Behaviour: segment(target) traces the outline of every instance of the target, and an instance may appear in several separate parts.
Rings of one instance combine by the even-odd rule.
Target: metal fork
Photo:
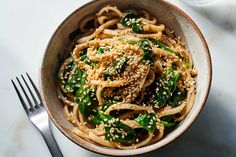
[[[49,119],[48,115],[43,106],[41,97],[37,88],[28,74],[27,72],[26,74],[27,76],[35,92],[36,93],[34,94],[33,92],[27,83],[23,75],[21,75],[22,79],[26,86],[33,100],[33,102],[32,102],[23,86],[18,77],[16,77],[16,79],[20,86],[23,93],[28,102],[28,104],[24,101],[23,97],[13,80],[11,80],[12,83],[20,100],[23,107],[32,124],[39,130],[45,141],[47,145],[52,156],[53,157],[63,157],[63,156],[58,145],[55,140],[50,129],[49,120]],[[38,102],[36,99],[35,95],[36,94],[40,102]]]

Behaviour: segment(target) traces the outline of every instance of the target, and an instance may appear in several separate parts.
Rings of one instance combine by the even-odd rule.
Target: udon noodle
[[[123,12],[114,6],[106,6],[99,11],[96,15],[85,17],[81,22],[79,28],[81,32],[77,37],[76,42],[72,47],[70,55],[61,66],[59,71],[58,94],[64,106],[64,111],[67,118],[74,126],[72,131],[76,138],[80,137],[103,146],[121,149],[133,149],[147,145],[160,140],[165,134],[167,130],[174,129],[189,113],[194,103],[196,91],[196,85],[195,78],[197,75],[197,71],[193,66],[193,62],[189,52],[185,47],[180,38],[176,38],[170,30],[166,28],[164,24],[159,23],[157,19],[144,10],[128,10]]]

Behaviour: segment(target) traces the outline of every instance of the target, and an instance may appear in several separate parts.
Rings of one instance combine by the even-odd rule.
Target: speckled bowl
[[[207,44],[199,29],[189,16],[177,7],[165,1],[159,0],[96,0],[85,5],[76,10],[65,19],[56,30],[51,39],[48,45],[42,61],[40,81],[41,92],[46,110],[54,123],[63,134],[75,143],[91,151],[102,154],[117,156],[126,156],[146,153],[157,149],[171,142],[184,132],[193,122],[197,117],[205,103],[210,89],[212,73],[211,60]],[[90,14],[94,14],[107,4],[116,5],[119,9],[136,8],[145,9],[155,16],[160,22],[165,24],[169,28],[174,31],[176,36],[180,36],[190,51],[193,58],[194,64],[198,70],[197,85],[197,91],[195,103],[186,119],[177,126],[177,128],[167,135],[161,140],[153,144],[133,150],[124,150],[114,149],[96,145],[83,139],[78,137],[76,138],[71,132],[73,126],[66,118],[63,113],[63,108],[57,96],[56,87],[56,82],[58,70],[63,60],[58,59],[58,56],[63,56],[66,46],[70,43],[69,34],[78,28],[79,21],[85,16]]]

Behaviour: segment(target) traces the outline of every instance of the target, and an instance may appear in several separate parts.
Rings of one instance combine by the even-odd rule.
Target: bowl
[[[72,141],[84,148],[97,153],[115,156],[126,156],[146,153],[157,149],[169,143],[174,140],[179,136],[192,124],[199,114],[205,103],[210,89],[212,74],[211,60],[207,44],[200,30],[187,14],[175,6],[165,1],[159,0],[128,0],[124,1],[120,0],[95,0],[79,8],[72,13],[59,25],[48,44],[46,51],[43,57],[40,74],[40,83],[41,93],[45,107],[50,117],[59,130]],[[56,84],[58,70],[63,60],[59,58],[66,52],[64,52],[70,41],[71,33],[79,28],[78,26],[81,19],[87,15],[94,14],[100,10],[100,9],[108,4],[115,5],[120,9],[137,8],[145,9],[152,15],[156,16],[157,19],[167,27],[175,32],[175,35],[180,37],[186,44],[186,47],[189,49],[193,59],[194,65],[198,71],[198,75],[196,79],[197,85],[197,91],[195,103],[188,115],[175,129],[164,137],[159,141],[153,144],[132,150],[122,150],[104,147],[95,144],[73,135],[71,132],[73,126],[66,118],[63,113],[63,107],[57,95]]]

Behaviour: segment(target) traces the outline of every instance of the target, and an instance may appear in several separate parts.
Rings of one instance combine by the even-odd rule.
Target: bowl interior
[[[187,15],[177,8],[164,1],[150,0],[130,0],[126,1],[116,0],[98,0],[89,3],[73,12],[56,30],[49,43],[42,61],[40,82],[41,84],[41,92],[47,110],[52,120],[62,133],[66,135],[71,140],[83,147],[92,151],[99,153],[111,155],[124,155],[122,156],[141,154],[154,150],[170,142],[184,132],[195,119],[204,105],[209,91],[211,80],[211,61],[206,42],[197,27]],[[187,48],[190,50],[194,64],[198,71],[197,84],[197,91],[195,103],[191,111],[185,120],[173,131],[157,143],[134,150],[120,150],[98,146],[73,135],[71,131],[73,127],[71,123],[66,119],[63,113],[63,107],[60,102],[57,95],[56,89],[57,75],[59,67],[63,60],[61,59],[65,52],[67,46],[71,42],[69,38],[70,33],[79,28],[80,19],[88,15],[94,14],[107,4],[114,5],[121,9],[138,8],[147,10],[150,14],[155,16],[159,21],[175,32],[175,35],[180,37],[185,43]]]

